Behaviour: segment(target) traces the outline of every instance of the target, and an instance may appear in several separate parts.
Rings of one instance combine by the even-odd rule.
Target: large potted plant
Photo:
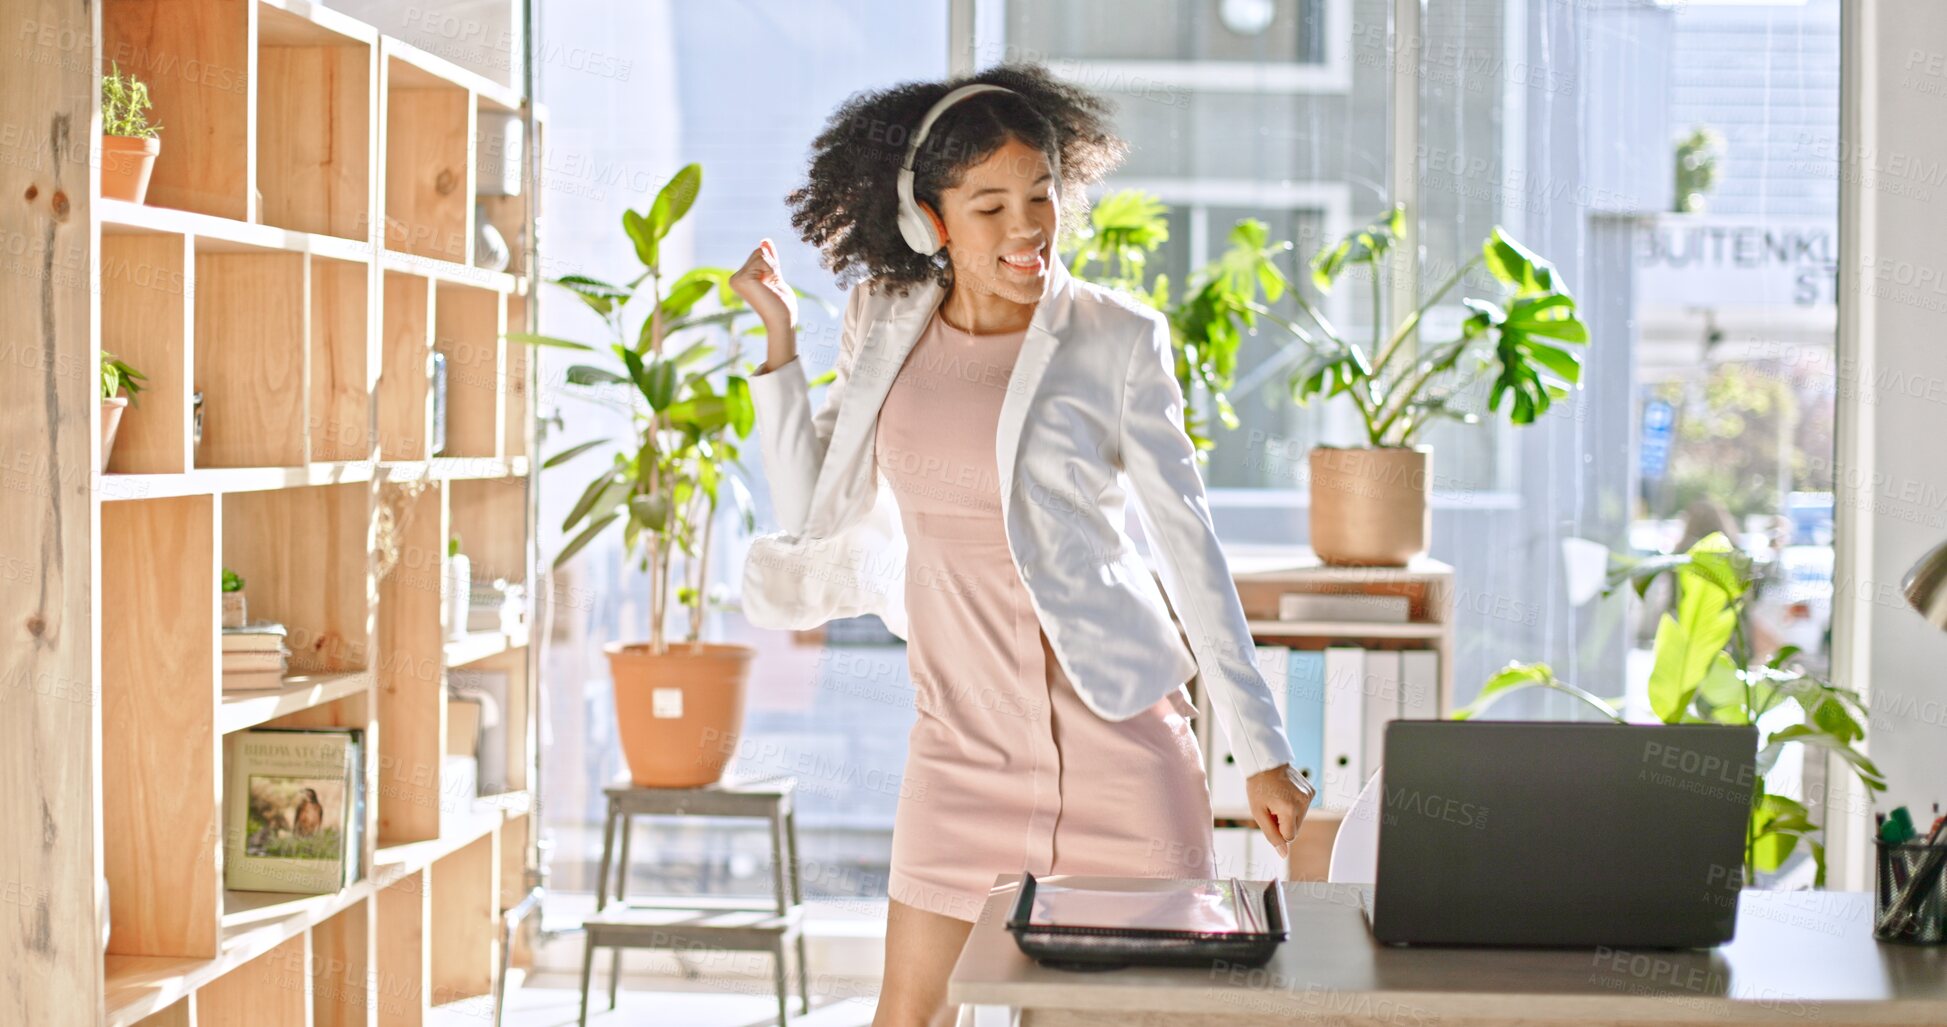
[[[1675,608],[1659,619],[1648,686],[1650,708],[1659,722],[1757,725],[1761,733],[1744,850],[1744,881],[1748,885],[1779,869],[1803,841],[1815,867],[1814,886],[1824,887],[1826,872],[1823,830],[1800,801],[1771,791],[1766,782],[1782,754],[1792,745],[1839,755],[1869,791],[1885,791],[1887,781],[1874,763],[1856,748],[1864,739],[1867,711],[1858,694],[1819,679],[1797,664],[1798,648],[1787,645],[1767,655],[1757,651],[1744,614],[1759,577],[1750,558],[1733,548],[1722,533],[1711,533],[1683,553],[1642,559],[1611,553],[1604,597],[1631,586],[1640,597],[1658,576],[1674,576],[1677,592]],[[1453,719],[1471,719],[1513,693],[1543,687],[1571,695],[1618,724],[1628,723],[1616,704],[1557,678],[1546,663],[1512,663],[1486,682],[1472,703],[1451,713]]]
[[[1239,424],[1225,392],[1233,383],[1239,340],[1261,326],[1283,333],[1301,352],[1289,382],[1292,399],[1302,404],[1345,395],[1359,415],[1364,437],[1358,447],[1317,446],[1310,454],[1311,544],[1324,562],[1341,565],[1402,565],[1427,548],[1429,450],[1418,439],[1435,420],[1475,421],[1463,398],[1484,376],[1492,374],[1487,406],[1518,424],[1530,423],[1580,380],[1579,346],[1589,337],[1553,267],[1496,227],[1474,256],[1388,332],[1385,317],[1385,265],[1404,232],[1403,206],[1315,254],[1308,265],[1315,288],[1328,293],[1348,270],[1364,265],[1373,276],[1373,336],[1368,344],[1346,337],[1290,280],[1277,261],[1293,244],[1271,240],[1263,222],[1248,218],[1235,223],[1225,254],[1192,274],[1183,297],[1173,300],[1167,277],[1144,278],[1145,257],[1167,239],[1166,207],[1145,194],[1127,190],[1100,199],[1070,265],[1076,275],[1124,289],[1167,314],[1172,324],[1179,382],[1187,398],[1198,385],[1210,395],[1217,416],[1228,429]],[[1458,338],[1430,345],[1416,342],[1421,322],[1469,273],[1483,267],[1512,294],[1503,300],[1468,298]],[[1200,451],[1213,445],[1206,425],[1186,406],[1184,427]],[[1304,320],[1283,317],[1272,306],[1288,295]]]
[[[146,84],[134,76],[121,73],[118,64],[111,64],[111,73],[101,78],[102,152],[100,188],[103,197],[140,203],[144,201],[154,163],[160,152],[159,125],[150,123],[146,114],[152,106]]]
[[[611,338],[600,346],[535,334],[509,333],[509,340],[612,358],[568,367],[566,383],[627,406],[632,428],[627,438],[582,441],[546,458],[543,469],[557,467],[590,452],[605,452],[608,462],[586,485],[562,524],[571,537],[553,560],[558,568],[611,527],[620,527],[627,558],[647,574],[650,587],[648,640],[607,644],[619,731],[632,781],[642,787],[696,787],[717,781],[738,746],[752,647],[702,641],[713,525],[727,491],[747,532],[755,521],[739,463],[739,442],[749,436],[755,420],[746,378],[728,371],[738,356],[733,329],[736,317],[749,311],[728,287],[729,269],[696,267],[665,283],[661,246],[668,233],[689,211],[700,187],[701,167],[691,163],[671,178],[646,212],[624,211],[623,224],[643,270],[624,286],[574,274],[552,280],[601,317]],[[677,643],[666,638],[672,602],[688,610],[688,626]],[[713,296],[717,310],[702,313],[697,307]]]

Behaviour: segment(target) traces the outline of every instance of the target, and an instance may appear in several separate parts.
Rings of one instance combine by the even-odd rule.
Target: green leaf
[[[1776,762],[1785,744],[1797,742],[1828,750],[1849,764],[1865,786],[1870,790],[1883,791],[1887,787],[1884,775],[1871,760],[1848,745],[1810,725],[1794,724],[1772,733],[1758,755],[1758,763],[1761,773],[1767,773]]]
[[[1310,262],[1313,282],[1322,292],[1328,292],[1347,266],[1359,263],[1375,264],[1404,236],[1405,218],[1403,205],[1396,204],[1389,212],[1349,234],[1332,247],[1316,253]]]
[[[702,172],[701,165],[693,162],[679,169],[659,192],[651,209],[661,211],[660,218],[655,219],[658,232],[657,238],[661,240],[688,213],[700,191]]]
[[[626,484],[618,479],[615,471],[611,470],[591,481],[563,521],[562,530],[567,531],[589,514],[605,505],[612,508],[615,503],[619,503],[621,497],[609,495],[615,490],[626,490]]]
[[[625,385],[631,384],[630,379],[605,368],[589,365],[573,365],[564,373],[567,383],[580,386],[590,386],[620,384]]]
[[[1735,662],[1728,653],[1720,651],[1716,655],[1708,670],[1695,691],[1695,699],[1702,711],[1714,722],[1734,725],[1750,723],[1749,711],[1745,710],[1745,682],[1740,676]]]
[[[598,439],[578,444],[560,452],[549,458],[542,464],[542,469],[548,469],[567,462],[580,455],[590,450],[600,446],[611,444],[611,440],[605,439]]]
[[[554,280],[554,284],[575,293],[587,305],[605,318],[633,295],[631,290],[582,275],[567,275]]]
[[[510,332],[505,335],[507,340],[531,345],[589,352],[595,352],[594,347],[582,343],[550,336],[524,332]]]
[[[1489,679],[1474,700],[1466,706],[1451,713],[1449,719],[1462,720],[1471,719],[1508,694],[1532,687],[1543,687],[1572,696],[1584,702],[1612,721],[1622,724],[1625,720],[1612,704],[1576,686],[1555,677],[1549,665],[1541,663],[1526,664],[1510,663],[1507,667]]]
[[[638,259],[646,268],[658,267],[660,234],[652,223],[654,210],[648,218],[633,209],[624,209],[622,216],[623,226],[626,234],[633,244]]]
[[[1530,251],[1510,236],[1500,226],[1496,225],[1483,245],[1483,255],[1487,266],[1497,279],[1514,287],[1517,295],[1523,297],[1556,290],[1554,269],[1552,265]]]
[[[712,293],[717,288],[717,282],[709,273],[712,269],[694,269],[680,278],[671,286],[668,294],[660,306],[661,315],[666,321],[686,316],[696,303]]]
[[[619,510],[612,510],[591,523],[556,555],[552,565],[558,569],[588,544],[605,529],[622,515]]]
[[[1649,688],[1652,709],[1664,723],[1678,723],[1689,707],[1696,690],[1731,637],[1737,619],[1728,594],[1701,576],[1682,580],[1676,616],[1663,613],[1657,630]]]

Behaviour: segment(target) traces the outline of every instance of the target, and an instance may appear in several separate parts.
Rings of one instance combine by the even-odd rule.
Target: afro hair
[[[1058,200],[1066,234],[1087,223],[1086,189],[1120,164],[1128,145],[1109,130],[1107,102],[1083,88],[1059,80],[1037,63],[1009,63],[947,81],[906,83],[853,95],[837,109],[813,144],[806,183],[787,195],[794,229],[821,253],[822,262],[846,289],[867,278],[903,293],[912,285],[948,274],[946,254],[923,255],[909,248],[898,228],[897,176],[910,138],[928,109],[951,90],[970,83],[991,83],[1013,91],[974,94],[947,109],[934,123],[915,157],[914,195],[937,208],[941,192],[956,185],[964,173],[1013,138],[1055,156],[1060,175]]]

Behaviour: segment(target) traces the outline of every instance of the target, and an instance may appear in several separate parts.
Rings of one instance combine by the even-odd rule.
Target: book
[[[1294,754],[1294,765],[1312,784],[1315,789],[1321,789],[1324,753],[1323,737],[1325,653],[1317,651],[1296,650],[1291,653],[1287,668],[1285,712],[1287,734]]]
[[[1363,705],[1362,690],[1365,652],[1360,648],[1333,646],[1324,651],[1324,674],[1322,734],[1325,751],[1323,781],[1316,785],[1320,808],[1344,809],[1349,807],[1363,785],[1362,727]]]
[[[260,691],[280,689],[285,687],[285,677],[282,670],[232,671],[226,668],[222,676],[222,691],[226,693]]]
[[[342,888],[358,853],[351,848],[353,797],[360,746],[353,731],[257,728],[225,735],[223,814],[225,827],[224,862],[226,889],[317,895]]]
[[[1410,602],[1406,596],[1370,594],[1284,593],[1279,598],[1279,618],[1284,621],[1339,621],[1343,622],[1404,624],[1410,622]]]
[[[1402,701],[1401,718],[1406,719],[1435,719],[1439,716],[1440,686],[1439,651],[1429,650],[1402,650]]]
[[[281,648],[271,650],[226,650],[222,656],[222,668],[225,673],[272,670],[282,673],[287,667],[288,650]]]
[[[346,833],[346,851],[344,884],[354,883],[364,875],[363,849],[365,834],[364,830],[367,811],[365,793],[365,766],[363,732],[356,728],[345,728],[344,733],[350,737],[351,791],[352,795]]]
[[[1401,664],[1399,651],[1365,651],[1362,675],[1361,761],[1355,793],[1374,772],[1380,769],[1383,758],[1384,725],[1401,716]]]
[[[1212,808],[1222,814],[1249,810],[1249,803],[1243,770],[1238,764],[1228,736],[1222,732],[1212,732],[1212,757],[1209,780]],[[1282,685],[1288,674],[1286,667],[1291,652],[1287,647],[1265,644],[1255,644],[1256,666],[1268,685],[1282,725],[1284,721],[1286,699]]]
[[[222,646],[224,652],[257,651],[283,651],[287,631],[281,623],[266,621],[258,621],[241,627],[223,629]]]

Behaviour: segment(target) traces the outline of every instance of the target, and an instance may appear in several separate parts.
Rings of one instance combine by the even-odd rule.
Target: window
[[[615,225],[622,204],[642,208],[667,174],[689,159],[705,164],[704,192],[679,244],[696,263],[735,264],[765,234],[777,240],[793,282],[835,303],[843,297],[788,231],[781,197],[799,179],[809,138],[850,91],[947,74],[950,60],[1035,59],[1113,99],[1132,154],[1107,188],[1143,187],[1168,203],[1171,240],[1159,264],[1175,282],[1222,251],[1232,224],[1252,216],[1295,245],[1286,272],[1408,191],[1422,295],[1472,256],[1496,224],[1554,262],[1574,290],[1595,339],[1585,356],[1584,389],[1531,427],[1443,425],[1431,435],[1436,481],[1433,555],[1457,568],[1458,699],[1511,659],[1548,661],[1562,677],[1604,696],[1640,687],[1659,603],[1572,602],[1561,543],[1580,537],[1640,553],[1670,550],[1709,526],[1730,527],[1751,554],[1773,567],[1758,612],[1769,636],[1822,654],[1830,623],[1839,0],[1769,3],[1425,0],[1417,39],[1394,42],[1392,0],[1072,0],[1059,4],[971,0],[973,39],[952,36],[945,4],[733,2],[648,9],[614,0],[566,0],[541,7],[544,33],[564,46],[627,33],[658,47],[622,79],[544,60],[541,97],[554,111],[546,202],[550,273],[600,273],[628,256]],[[876,918],[912,712],[903,649],[870,643],[801,647],[728,616],[709,633],[760,647],[739,771],[797,775],[806,888],[815,901]],[[601,787],[621,771],[601,642],[641,633],[645,590],[608,539],[562,575],[547,666],[546,824],[555,835],[555,889],[592,891]],[[1222,532],[1234,544],[1306,541],[1305,451],[1316,441],[1355,442],[1348,410],[1295,408],[1285,380],[1294,352],[1269,334],[1245,341],[1231,395],[1241,427],[1221,434],[1206,471]],[[764,837],[660,824],[658,872],[644,864],[633,887],[733,891],[767,887]],[[1395,153],[1394,56],[1418,60],[1411,152]],[[1353,335],[1371,332],[1369,282],[1348,279],[1320,304]],[[835,356],[834,319],[807,304],[803,349],[813,372]],[[1572,705],[1536,694],[1508,704],[1506,715],[1575,716]],[[585,334],[574,306],[545,304],[543,332]],[[1430,313],[1422,337],[1450,338],[1462,309],[1450,301]],[[542,528],[557,524],[575,496],[544,488]],[[739,567],[741,542],[720,549],[719,581]]]

